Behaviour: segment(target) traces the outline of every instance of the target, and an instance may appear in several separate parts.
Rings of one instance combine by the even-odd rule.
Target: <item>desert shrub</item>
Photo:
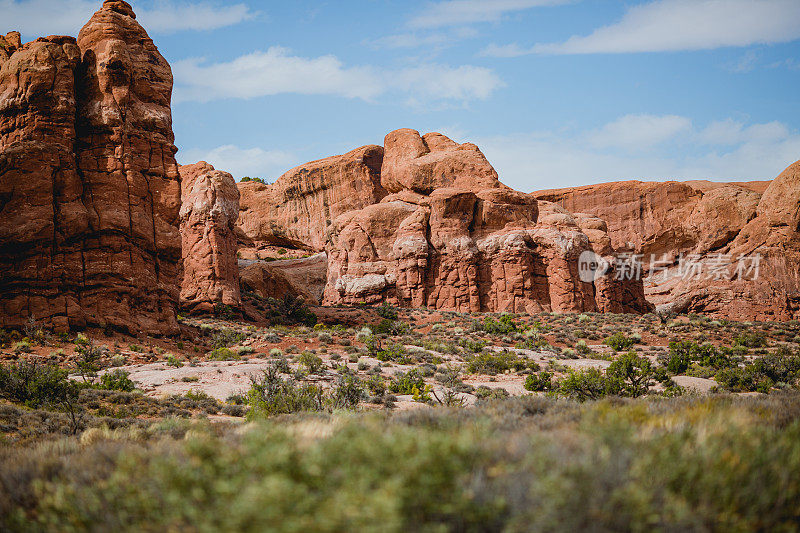
[[[31,408],[59,408],[68,412],[71,420],[72,432],[77,431],[76,405],[79,395],[79,388],[77,384],[69,379],[67,372],[53,365],[44,365],[28,361],[24,361],[14,364],[0,365],[0,397],[12,402],[19,403]]]
[[[129,392],[133,391],[135,388],[135,384],[129,377],[130,373],[120,369],[113,370],[103,374],[100,379],[99,388],[106,390]]]
[[[603,343],[609,346],[616,351],[624,351],[628,350],[634,346],[635,340],[626,336],[623,332],[617,332],[604,339]]]
[[[425,389],[425,383],[423,378],[417,370],[411,370],[405,373],[400,372],[395,375],[391,381],[388,389],[397,394],[401,394],[405,395],[410,394],[417,394]]]
[[[298,362],[305,367],[308,373],[313,374],[317,374],[322,368],[323,364],[323,360],[318,356],[308,351],[303,351],[298,358]]]
[[[468,359],[466,368],[469,373],[476,374],[487,374],[492,375],[505,372],[512,369],[519,371],[534,365],[536,363],[528,359],[518,357],[515,353],[506,351],[485,351]]]
[[[208,356],[209,360],[216,361],[232,361],[241,359],[241,356],[236,352],[226,347],[221,347],[213,350]]]
[[[778,384],[789,385],[797,385],[798,378],[800,378],[800,356],[784,353],[773,353],[756,359],[741,366],[731,367],[720,369],[715,376],[716,381],[725,389],[734,392],[758,392],[767,393]]]
[[[398,316],[398,311],[393,305],[386,301],[384,301],[380,306],[376,308],[377,313],[381,318],[389,320],[397,320]]]
[[[360,379],[355,376],[349,375],[340,377],[337,381],[331,393],[331,399],[333,407],[337,409],[352,409],[356,408],[365,395],[365,391],[364,386]]]
[[[618,382],[621,384],[619,394],[626,396],[635,397],[641,396],[647,394],[650,386],[654,384],[654,379],[656,374],[652,364],[647,358],[638,356],[635,352],[627,352],[617,357],[611,364],[606,371],[606,378],[614,382]]]
[[[498,335],[503,335],[520,331],[514,320],[513,316],[509,314],[503,314],[498,321],[490,316],[485,316],[481,330],[489,334]]]
[[[552,380],[553,376],[553,373],[546,371],[541,371],[541,372],[530,374],[526,377],[524,384],[524,388],[529,391],[538,392],[543,392],[552,390],[553,386]]]
[[[696,342],[688,340],[682,341],[671,341],[669,344],[669,355],[664,365],[671,374],[675,375],[685,373],[693,363],[715,370],[732,366],[732,361],[725,353],[709,343],[699,344]]]
[[[493,388],[486,386],[482,385],[477,388],[474,393],[478,400],[491,400],[504,399],[509,397],[510,395],[506,389],[500,388]]]
[[[248,418],[259,418],[304,411],[319,411],[324,409],[324,397],[322,389],[314,385],[299,383],[290,378],[284,379],[273,365],[267,368],[260,376],[251,378],[251,387],[247,395],[249,407]]]
[[[393,344],[381,350],[378,350],[375,354],[375,358],[383,362],[389,361],[405,365],[411,364],[415,361],[413,357],[403,345],[399,344]]]
[[[379,322],[371,326],[372,332],[377,335],[383,334],[384,335],[403,335],[409,332],[409,326],[403,322],[384,318]]]
[[[653,400],[608,400],[583,404],[537,397],[488,402],[470,410],[429,409],[392,414],[307,415],[253,425],[244,436],[196,422],[169,421],[148,429],[151,438],[88,439],[81,446],[74,440],[54,446],[3,450],[0,460],[0,528],[5,531],[123,530],[142,531],[308,531],[571,531],[796,531],[800,484],[793,473],[799,471],[800,395],[759,398],[712,397]],[[309,439],[308,427],[319,430]]]
[[[575,371],[571,371],[562,379],[558,383],[557,391],[559,395],[581,402],[589,400],[597,400],[609,395],[619,395],[623,387],[620,379],[607,376],[600,370],[596,368],[589,368]]]
[[[267,305],[268,308],[267,317],[273,324],[286,325],[304,325],[312,328],[317,322],[318,318],[314,313],[310,311],[305,303],[302,299],[289,295],[287,295],[280,299],[267,298]]]
[[[748,348],[760,348],[768,346],[768,343],[765,334],[762,332],[744,332],[735,337],[733,344],[736,346],[742,346]]]
[[[223,348],[227,348],[243,342],[247,337],[247,335],[241,332],[225,328],[227,329],[222,329],[212,334],[212,347],[216,349]]]
[[[463,347],[467,352],[474,353],[476,354],[482,352],[486,346],[486,342],[478,340],[474,340],[469,338],[463,338],[459,340],[459,345]]]

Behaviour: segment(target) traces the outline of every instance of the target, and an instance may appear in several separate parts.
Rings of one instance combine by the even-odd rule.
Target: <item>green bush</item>
[[[525,380],[524,384],[524,388],[529,391],[538,392],[550,391],[553,387],[552,381],[553,373],[546,371],[541,371],[541,372],[528,375]]]
[[[380,306],[376,308],[378,316],[382,318],[389,320],[397,320],[398,316],[398,311],[393,305],[386,301],[384,301]]]
[[[318,356],[308,351],[303,351],[298,358],[298,362],[305,367],[308,373],[313,374],[317,374],[322,368],[323,364],[323,360]]]
[[[226,347],[221,347],[213,350],[208,356],[209,360],[216,361],[231,361],[240,360],[241,356],[236,352]]]
[[[736,337],[733,342],[734,346],[742,346],[748,348],[758,348],[767,347],[768,343],[765,334],[762,332],[743,332]]]
[[[635,352],[629,352],[620,355],[613,361],[606,371],[606,378],[616,382],[621,383],[619,394],[626,396],[635,397],[647,394],[650,386],[654,384],[654,380],[656,376],[655,370],[650,362],[647,358],[638,356]]]
[[[604,339],[603,343],[609,346],[616,351],[625,351],[631,349],[635,344],[635,340],[626,336],[623,332],[617,332]]]
[[[469,373],[476,374],[484,374],[493,375],[505,372],[512,369],[519,371],[537,364],[533,361],[518,357],[515,353],[506,351],[485,351],[469,358],[466,368]]]
[[[509,314],[503,314],[498,321],[490,316],[486,316],[482,325],[482,330],[489,334],[503,335],[519,331],[519,329],[514,320],[513,316]]]
[[[570,371],[567,376],[558,382],[558,387],[557,391],[559,395],[581,402],[589,400],[597,400],[609,395],[619,395],[623,387],[622,381],[617,378],[607,376],[600,370],[596,368],[589,368],[575,371]]]
[[[416,394],[425,389],[425,382],[419,371],[415,369],[405,373],[401,372],[396,374],[389,385],[389,390],[394,393],[406,395],[411,394]]]
[[[378,351],[375,354],[375,358],[383,362],[389,361],[405,365],[412,364],[415,360],[402,344],[392,344],[386,348]]]
[[[317,324],[318,318],[313,312],[309,310],[305,303],[302,299],[290,295],[286,295],[281,299],[268,298],[266,301],[267,305],[267,319],[274,324],[279,325],[304,325],[308,327],[312,327]]]
[[[120,369],[113,370],[103,374],[100,379],[99,389],[128,392],[135,390],[135,384],[129,377],[130,373]]]
[[[274,366],[270,366],[260,377],[251,378],[251,387],[247,395],[250,408],[248,415],[249,419],[268,417],[280,414],[286,414],[307,411],[322,411],[325,407],[323,390],[315,385],[298,383],[292,379],[285,379],[281,377],[279,372]]]

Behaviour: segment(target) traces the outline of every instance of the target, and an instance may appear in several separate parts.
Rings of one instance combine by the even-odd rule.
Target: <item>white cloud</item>
[[[216,169],[231,173],[238,180],[245,176],[262,178],[272,182],[283,173],[297,163],[296,157],[289,153],[281,151],[266,151],[259,148],[242,148],[232,145],[224,145],[211,150],[191,149],[179,151],[177,155],[178,161],[182,164],[191,164],[200,161],[205,161],[213,165]]]
[[[159,33],[165,33],[183,30],[193,30],[200,31],[217,29],[234,25],[255,18],[256,14],[244,3],[235,4],[181,1],[158,0],[151,9],[144,9],[137,13],[137,20],[150,32]]]
[[[632,150],[648,148],[674,138],[679,134],[690,130],[692,121],[684,117],[673,115],[658,116],[645,114],[638,115],[627,115],[607,124],[595,132],[587,135],[592,145],[602,148],[614,147]]]
[[[500,20],[505,14],[537,7],[550,6],[568,3],[572,0],[449,0],[430,4],[419,14],[409,21],[409,26],[413,28],[433,28],[494,21]]]
[[[789,42],[800,38],[800,3],[796,0],[659,0],[654,2],[630,7],[619,22],[599,28],[586,37],[576,35],[561,43],[539,43],[528,49],[513,45],[502,46],[492,45],[482,51],[484,55],[503,57],[530,54],[581,54],[654,52],[700,50]]]
[[[527,191],[630,179],[649,180],[678,180],[705,179],[721,181],[765,180],[775,178],[785,167],[800,158],[800,133],[779,122],[747,124],[730,119],[710,123],[702,128],[684,127],[692,121],[684,117],[670,118],[663,123],[675,123],[675,128],[662,128],[661,141],[635,151],[618,150],[618,146],[593,143],[599,132],[616,132],[620,124],[637,121],[624,117],[596,130],[584,131],[537,132],[513,135],[469,139],[478,144],[497,170],[505,184]]]
[[[371,42],[372,45],[381,48],[397,49],[426,47],[427,48],[439,48],[451,45],[459,41],[476,37],[478,33],[474,28],[468,27],[463,27],[449,31],[428,33],[412,32],[385,36]]]
[[[227,62],[208,64],[202,59],[196,58],[179,61],[173,65],[176,83],[175,102],[192,101],[206,102],[219,99],[232,98],[247,99],[284,93],[312,95],[332,95],[371,101],[382,95],[400,93],[423,102],[432,102],[448,100],[465,101],[485,98],[503,84],[492,71],[483,67],[465,66],[454,67],[432,64],[395,70],[388,70],[369,67],[346,67],[334,56],[307,58],[292,55],[288,49],[272,47],[265,52],[255,52]]]
[[[175,0],[156,0],[148,3],[134,3],[133,7],[137,14],[137,18],[151,33],[160,33],[187,30],[209,30],[233,25],[256,16],[244,3],[230,4],[204,1],[198,2]],[[13,29],[19,31],[28,37],[57,34],[75,35],[101,5],[100,0],[0,0],[0,12],[5,31]]]

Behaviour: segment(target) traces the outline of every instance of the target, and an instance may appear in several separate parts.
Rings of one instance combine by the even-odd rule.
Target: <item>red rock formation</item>
[[[429,194],[435,189],[443,187],[491,188],[500,186],[497,174],[476,145],[468,143],[460,145],[438,133],[429,133],[421,137],[418,131],[408,129],[401,129],[390,133],[385,137],[384,144],[385,153],[381,173],[381,183],[388,192],[397,192],[408,190],[423,194]]]
[[[735,319],[785,320],[800,317],[800,238],[798,234],[800,195],[800,163],[795,163],[772,182],[750,182],[731,184],[697,181],[682,183],[670,182],[660,183],[623,182],[533,193],[539,198],[553,200],[570,209],[590,213],[607,221],[612,245],[627,246],[632,252],[643,254],[646,297],[663,309],[685,312],[694,312]],[[758,278],[754,279],[756,258],[760,258]],[[651,253],[662,259],[651,263]]]
[[[365,146],[345,154],[307,163],[286,172],[272,186],[256,182],[240,183],[241,199],[241,212],[238,225],[244,238],[244,245],[258,247],[261,243],[291,247],[301,247],[320,251],[324,248],[326,231],[334,219],[341,214],[379,202],[386,194],[380,183],[380,171],[383,158],[383,149],[378,146]]]
[[[592,214],[607,222],[612,246],[616,249],[623,249],[644,255],[646,264],[652,254],[704,253],[730,242],[754,215],[761,195],[750,188],[729,184],[713,184],[709,182],[691,182],[693,186],[686,183],[625,181],[571,188],[533,192],[538,199],[557,203],[569,211]]]
[[[537,199],[504,186],[481,153],[472,145],[458,145],[440,134],[420,135],[412,130],[401,130],[388,134],[382,178],[383,187],[396,192],[376,204],[337,217],[328,238],[328,276],[323,303],[327,305],[391,301],[403,306],[419,306],[463,312],[498,311],[524,312],[555,311],[596,311],[595,286],[580,280],[577,263],[581,253],[592,250],[589,240],[567,212],[556,207],[540,218]],[[608,308],[643,311],[648,307],[642,299],[630,302],[606,302]],[[626,296],[624,290],[606,297]]]
[[[753,219],[745,225],[732,242],[714,254],[708,254],[697,259],[705,274],[699,282],[691,278],[677,280],[669,307],[674,310],[703,313],[734,319],[784,320],[800,318],[800,160],[789,167],[771,183],[762,196]],[[716,270],[727,275],[708,279],[707,274]],[[754,258],[758,258],[758,268],[754,270]]]
[[[178,296],[177,276],[181,250],[178,229],[180,188],[172,134],[170,104],[172,77],[170,69],[126,2],[107,0],[81,31],[78,40],[68,37],[48,37],[23,46],[3,61],[0,73],[0,240],[0,318],[3,326],[18,326],[30,317],[59,329],[105,323],[134,332],[169,333],[177,331],[175,312]]]
[[[219,304],[237,308],[241,306],[237,252],[237,239],[233,231],[239,214],[239,191],[233,176],[228,173],[216,170],[206,162],[180,167],[182,198],[182,206],[180,210],[183,264],[183,274],[181,288],[181,307],[195,313],[213,312]]]

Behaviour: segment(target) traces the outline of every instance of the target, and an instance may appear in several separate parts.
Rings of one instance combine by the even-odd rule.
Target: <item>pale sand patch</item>
[[[713,388],[718,386],[718,384],[715,380],[689,376],[675,376],[671,379],[678,385],[685,388],[694,390],[701,393],[707,393]]]

